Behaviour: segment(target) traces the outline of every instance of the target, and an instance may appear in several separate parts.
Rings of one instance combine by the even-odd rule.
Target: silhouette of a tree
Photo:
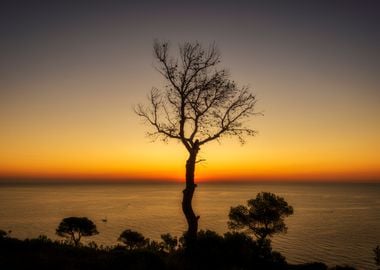
[[[228,222],[229,228],[238,230],[243,229],[247,229],[248,233],[253,233],[261,243],[269,236],[270,237],[277,233],[284,233],[287,231],[287,227],[284,221],[284,218],[293,214],[293,207],[289,205],[283,198],[275,195],[275,194],[267,192],[262,192],[257,194],[255,199],[247,200],[248,207],[241,205],[235,207],[231,207],[229,215],[230,222]]]
[[[195,240],[197,236],[199,216],[195,215],[192,206],[192,200],[196,185],[194,179],[194,175],[197,158],[201,146],[209,142],[229,136],[236,136],[243,144],[245,135],[253,136],[256,131],[244,125],[243,121],[249,117],[256,114],[254,110],[256,99],[249,91],[248,87],[238,87],[235,82],[230,80],[228,72],[224,69],[216,68],[220,62],[220,54],[214,44],[205,49],[198,43],[185,43],[179,47],[179,58],[173,58],[169,56],[169,42],[155,42],[154,44],[154,55],[158,63],[157,70],[168,82],[163,90],[153,88],[149,96],[149,105],[138,105],[135,109],[137,115],[144,119],[149,125],[153,126],[153,131],[147,134],[156,138],[160,138],[165,141],[172,139],[180,141],[188,151],[188,158],[186,162],[186,186],[183,193],[182,209],[187,221],[188,227],[186,235],[187,239]]]
[[[80,242],[82,236],[92,236],[98,234],[98,232],[96,226],[91,220],[86,217],[67,217],[62,220],[56,230],[56,234],[62,237],[64,237],[69,238],[72,243],[74,243],[75,246],[79,246]]]
[[[140,233],[129,229],[125,229],[120,235],[118,239],[118,241],[120,241],[124,243],[127,247],[127,248],[131,250],[133,249],[140,248],[146,245],[147,243],[147,239]]]

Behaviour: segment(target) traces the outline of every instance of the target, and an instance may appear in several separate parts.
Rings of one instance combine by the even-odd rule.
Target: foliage
[[[132,250],[135,249],[141,248],[147,245],[148,242],[142,234],[138,232],[129,229],[125,229],[120,235],[118,239],[118,241],[120,241],[124,243],[128,249]]]
[[[68,238],[76,246],[80,245],[81,236],[92,236],[98,234],[96,226],[91,220],[86,217],[67,217],[62,220],[56,230],[56,234],[62,237]]]
[[[248,233],[253,233],[261,242],[269,236],[270,237],[277,233],[285,233],[287,230],[287,226],[285,225],[284,218],[293,214],[293,207],[289,205],[283,198],[275,195],[275,194],[267,192],[262,192],[257,194],[255,199],[248,200],[247,204],[248,206],[239,205],[230,209],[229,217],[230,221],[228,223],[230,229],[237,230],[246,229]]]
[[[164,243],[149,239],[150,238],[146,238],[146,242],[145,249],[154,252],[162,252],[164,249]]]
[[[199,231],[195,245],[187,246],[185,252],[186,263],[190,266],[191,269],[282,269],[286,266],[285,258],[278,253],[273,251],[269,242],[266,242],[265,245],[260,245],[250,237],[242,233],[237,232],[227,233],[222,236],[213,231],[207,230]]]
[[[164,259],[159,253],[144,251],[129,251],[124,249],[120,251],[114,248],[99,249],[81,245],[77,246],[64,244],[60,241],[54,241],[37,238],[33,239],[20,240],[12,238],[7,238],[0,242],[0,269],[11,269],[13,270],[36,269],[72,270],[85,269],[97,270],[130,269],[144,270],[153,269],[161,270],[166,269]]]
[[[53,241],[44,236],[33,239],[20,240],[9,237],[4,238],[0,243],[0,269],[53,269],[60,270],[81,269],[104,270],[129,269],[146,270],[150,269],[167,270],[185,269],[190,270],[217,269],[222,270],[247,269],[326,270],[327,266],[322,263],[313,263],[294,265],[287,264],[284,257],[272,250],[269,240],[260,246],[258,242],[242,232],[228,232],[222,236],[212,231],[199,231],[196,243],[190,250],[179,248],[171,252],[162,252],[162,250],[148,247],[150,244],[132,250],[118,247],[100,248],[92,244],[88,246],[81,245],[77,246],[64,244],[59,241]],[[347,266],[337,266],[330,269],[355,269]],[[150,241],[154,245],[161,243]]]
[[[177,237],[174,237],[169,233],[165,234],[160,235],[163,242],[163,248],[169,252],[173,252],[176,248],[178,244],[178,240]]]
[[[53,241],[43,234],[34,239],[19,240],[11,237],[4,231],[0,231],[3,235],[0,239],[0,269],[53,269],[60,270],[81,269],[104,270],[129,269],[146,270],[150,269],[165,270],[185,269],[190,270],[216,269],[223,270],[247,269],[310,270],[332,270],[345,269],[350,270],[355,268],[348,266],[336,266],[330,269],[324,263],[287,264],[286,259],[278,252],[272,250],[271,241],[264,238],[256,240],[243,232],[232,231],[221,235],[213,231],[207,230],[199,231],[195,241],[190,245],[185,241],[185,237],[177,238],[168,233],[161,235],[162,243],[144,237],[141,233],[127,229],[122,232],[119,238],[128,248],[120,245],[107,247],[99,246],[94,242],[90,242],[86,245],[69,245],[59,241]],[[259,193],[255,200],[260,199],[257,205],[261,205],[271,199],[278,202],[267,203],[266,207],[272,206],[271,211],[289,214],[291,208],[283,199],[272,194]],[[75,224],[77,227],[72,226],[64,231],[75,231],[93,226],[77,226],[83,223],[85,218],[64,218],[61,223],[67,224]],[[374,250],[376,257],[379,253],[380,248],[378,245]],[[82,235],[92,235],[94,231],[88,231]],[[287,207],[288,211],[281,212],[277,208],[283,209]],[[272,217],[276,215],[263,211],[268,215]]]

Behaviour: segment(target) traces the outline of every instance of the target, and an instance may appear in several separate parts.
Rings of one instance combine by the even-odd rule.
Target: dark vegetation
[[[119,237],[118,240],[124,243],[126,247],[130,250],[142,248],[148,244],[148,242],[142,234],[138,232],[128,229],[127,229],[123,231]]]
[[[296,269],[325,270],[329,268],[323,263],[313,263],[298,265],[287,264],[285,258],[279,253],[272,250],[270,242],[260,245],[246,234],[239,232],[228,232],[222,236],[212,231],[202,231],[198,233],[196,244],[188,249],[184,243],[170,246],[170,251],[163,241],[158,242],[145,239],[144,244],[132,249],[119,245],[108,247],[98,247],[95,243],[91,242],[87,245],[80,244],[79,246],[65,242],[51,240],[44,236],[33,239],[20,240],[9,237],[0,237],[0,269],[68,269],[72,270],[77,269],[166,269],[273,269]],[[337,266],[329,269],[353,269],[355,268]]]
[[[259,242],[264,242],[267,237],[271,237],[277,233],[286,233],[287,229],[284,219],[286,217],[293,214],[293,207],[288,205],[288,203],[281,197],[275,195],[275,194],[267,192],[262,192],[257,194],[256,198],[247,201],[248,207],[241,205],[235,207],[231,207],[229,215],[230,220],[228,224],[229,228],[238,230],[245,229],[247,233],[251,233],[255,235]]]
[[[223,237],[212,231],[199,231],[196,244],[190,249],[181,244],[171,247],[171,251],[167,250],[164,242],[146,241],[137,248],[130,249],[120,245],[109,247],[98,247],[94,244],[76,246],[72,244],[59,241],[53,241],[44,236],[40,236],[36,239],[19,240],[11,237],[0,237],[0,269],[7,269],[126,269],[328,269],[325,265],[320,263],[294,266],[287,264],[284,257],[273,251],[270,245],[260,246],[251,238],[243,233],[226,233]]]
[[[62,237],[66,237],[68,239],[69,243],[73,243],[75,246],[79,246],[82,236],[90,236],[98,234],[96,226],[93,222],[86,217],[68,217],[63,219],[56,230],[56,234]]]
[[[178,239],[170,234],[162,234],[160,242],[144,237],[141,233],[128,229],[122,231],[118,239],[122,243],[114,246],[98,246],[95,242],[81,243],[81,236],[91,236],[98,233],[95,224],[87,218],[71,217],[63,219],[56,230],[57,234],[65,238],[61,241],[57,240],[53,241],[44,236],[33,239],[20,240],[10,237],[10,232],[0,230],[0,269],[56,269],[60,270],[93,269],[166,269],[170,270],[181,269],[231,269],[307,269],[324,270],[329,268],[323,263],[314,263],[295,265],[288,264],[284,256],[272,249],[270,237],[279,232],[286,232],[284,218],[293,213],[293,209],[282,198],[270,193],[259,193],[256,198],[248,201],[248,208],[240,206],[231,208],[229,225],[233,229],[249,228],[244,232],[233,230],[222,235],[210,230],[202,230],[197,233],[196,241],[189,241],[183,236]],[[337,266],[329,269],[353,269],[352,267]],[[379,248],[374,250],[378,260]]]

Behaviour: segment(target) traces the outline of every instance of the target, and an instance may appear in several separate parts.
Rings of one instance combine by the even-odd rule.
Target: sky
[[[155,39],[170,41],[171,52],[176,55],[180,43],[197,41],[206,46],[215,41],[221,53],[222,61],[219,68],[228,68],[232,79],[242,86],[248,86],[258,99],[256,110],[264,115],[251,118],[247,124],[259,132],[242,146],[237,139],[229,138],[203,146],[199,157],[206,160],[196,165],[196,181],[271,181],[380,181],[380,72],[380,1],[369,1],[126,1],[15,1],[0,2],[0,178],[4,180],[68,179],[159,180],[183,181],[187,153],[181,143],[154,141],[145,134],[151,129],[134,114],[133,107],[139,103],[145,103],[147,95],[153,87],[162,88],[166,82],[155,69],[152,46]]]

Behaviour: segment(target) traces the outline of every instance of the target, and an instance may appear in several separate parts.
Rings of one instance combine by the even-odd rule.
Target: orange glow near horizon
[[[10,17],[4,17],[0,66],[0,181],[10,179],[66,179],[155,180],[183,181],[187,152],[179,142],[153,142],[144,135],[152,128],[143,124],[133,111],[134,105],[147,102],[146,97],[152,87],[164,89],[166,81],[154,68],[155,62],[152,52],[153,39],[169,40],[172,56],[178,55],[178,43],[197,40],[206,47],[214,41],[221,53],[220,68],[226,68],[239,87],[248,85],[257,98],[257,112],[263,112],[264,116],[253,117],[246,124],[260,132],[256,137],[247,139],[247,143],[242,146],[233,138],[221,138],[221,145],[216,142],[203,146],[198,158],[207,160],[196,165],[196,181],[367,181],[380,181],[380,98],[378,68],[379,59],[377,15],[361,20],[360,10],[365,10],[366,4],[341,13],[322,2],[321,7],[303,12],[277,5],[253,3],[222,8],[216,12],[214,5],[202,5],[201,12],[195,4],[184,14],[181,4],[166,6],[152,3],[148,5],[136,4],[136,10],[128,5],[111,5],[107,8],[95,8],[93,13],[81,8],[72,12],[60,8],[54,9],[57,14],[37,5],[21,8]],[[181,20],[172,14],[181,14]]]
[[[187,152],[180,143],[170,142],[166,144],[159,141],[153,142],[143,134],[150,128],[142,124],[129,108],[120,113],[120,107],[107,112],[108,117],[92,117],[88,118],[88,114],[75,116],[70,114],[56,115],[57,123],[51,121],[51,116],[31,115],[25,112],[29,119],[10,119],[2,120],[6,127],[0,135],[1,150],[0,155],[0,178],[43,178],[76,179],[145,180],[183,181]],[[351,125],[348,121],[335,124],[338,120],[332,119],[322,119],[313,126],[305,125],[307,119],[282,119],[286,124],[276,119],[276,113],[271,111],[263,117],[252,119],[251,125],[259,129],[259,135],[253,138],[249,138],[246,144],[242,146],[234,139],[226,138],[219,144],[215,142],[202,147],[199,158],[207,160],[196,165],[196,181],[258,181],[262,180],[313,181],[378,181],[380,177],[379,141],[380,129],[370,121],[361,123],[369,132],[350,133]],[[326,134],[317,132],[322,123],[330,133]]]
[[[117,181],[130,180],[146,180],[183,181],[187,152],[181,144],[175,142],[163,143],[159,141],[153,142],[143,134],[150,128],[142,124],[129,108],[120,113],[117,108],[107,112],[108,117],[89,117],[87,113],[83,115],[58,114],[59,121],[53,123],[49,115],[28,115],[27,109],[23,108],[28,119],[10,119],[2,120],[6,127],[0,135],[0,177],[4,179],[8,178],[29,179],[87,179],[100,180],[108,179]],[[275,112],[271,111],[263,117],[252,119],[251,125],[259,129],[259,135],[253,138],[249,138],[246,144],[242,146],[234,139],[226,138],[219,144],[215,142],[202,147],[199,158],[206,160],[196,165],[196,181],[309,181],[379,181],[380,177],[379,141],[380,129],[370,121],[361,123],[369,131],[358,133],[350,133],[351,123],[347,121],[336,124],[338,120],[332,118],[319,120],[312,126],[306,125],[308,119],[282,119],[286,124],[278,120]],[[329,131],[327,135],[319,132],[321,123]]]
[[[171,142],[167,144],[160,142],[151,142],[143,133],[150,128],[142,125],[134,115],[129,112],[129,126],[119,127],[118,125],[107,131],[100,129],[96,132],[90,121],[82,128],[78,119],[62,127],[49,127],[49,122],[43,123],[39,118],[33,126],[18,126],[19,132],[1,132],[0,178],[43,178],[76,179],[149,180],[183,181],[187,153],[180,143]],[[283,128],[269,115],[254,120],[260,133],[257,137],[248,139],[248,143],[243,146],[231,138],[223,139],[221,144],[215,143],[202,147],[199,158],[207,160],[196,165],[196,181],[254,181],[258,180],[317,181],[378,181],[380,177],[380,163],[377,150],[380,146],[376,137],[380,129],[373,129],[374,133],[358,134],[347,134],[342,139],[340,133],[351,128],[342,122],[338,128],[330,127],[330,133],[328,137],[313,130],[299,128],[297,132],[292,132],[292,122],[288,122],[289,128],[283,131],[281,138],[275,135]]]
[[[180,145],[151,144],[146,143],[151,152],[136,151],[142,146],[136,148],[134,153],[124,156],[120,153],[112,155],[112,152],[102,156],[94,152],[92,156],[76,156],[75,158],[67,156],[59,156],[56,152],[46,156],[27,158],[17,160],[9,158],[6,160],[3,156],[0,171],[0,177],[4,179],[8,178],[50,180],[55,179],[78,180],[104,180],[119,181],[142,180],[163,181],[184,182],[186,151],[180,151]],[[337,161],[333,156],[325,160],[316,157],[312,160],[281,157],[280,155],[276,158],[265,158],[265,153],[259,153],[264,150],[257,149],[249,158],[243,154],[249,154],[249,149],[245,149],[248,145],[242,147],[234,145],[228,145],[225,150],[222,146],[211,147],[201,153],[201,157],[207,157],[205,162],[197,163],[196,176],[196,182],[235,181],[359,181],[369,182],[378,181],[380,173],[375,160],[369,161],[362,160],[352,163]],[[256,144],[248,148],[254,149]],[[167,155],[159,156],[163,152]]]
[[[78,171],[67,172],[47,171],[16,170],[18,171],[0,171],[0,179],[5,180],[9,180],[26,182],[41,181],[65,181],[69,182],[78,180],[83,181],[88,181],[92,182],[103,181],[119,182],[142,181],[175,182],[184,183],[184,176],[179,172],[163,172],[159,173],[146,171],[133,173],[129,172],[98,172],[94,171],[90,172]],[[232,170],[228,173],[219,174],[211,172],[206,174],[196,174],[196,183],[211,182],[260,182],[264,181],[287,182],[379,182],[378,177],[380,171],[367,172],[369,171],[335,172],[301,172],[291,173],[287,172],[269,173],[262,172],[236,176]]]

